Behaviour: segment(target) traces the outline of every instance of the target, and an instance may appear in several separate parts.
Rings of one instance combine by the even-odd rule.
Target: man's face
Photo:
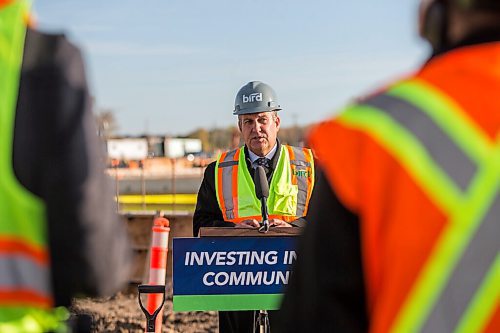
[[[263,157],[274,147],[279,129],[280,123],[280,119],[275,112],[264,112],[260,113],[239,115],[238,120],[238,125],[243,137],[243,139],[247,147],[254,153],[259,156]]]

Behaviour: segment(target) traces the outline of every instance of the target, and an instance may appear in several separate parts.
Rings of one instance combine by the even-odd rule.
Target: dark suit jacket
[[[104,174],[103,152],[99,148],[82,59],[79,50],[62,35],[50,35],[27,29],[15,120],[13,150],[13,164],[15,175],[21,184],[45,203],[47,214],[53,291],[55,296],[56,305],[69,305],[72,297],[82,294],[92,296],[113,294],[128,280],[131,255],[124,225],[118,218],[113,200],[113,191]]]

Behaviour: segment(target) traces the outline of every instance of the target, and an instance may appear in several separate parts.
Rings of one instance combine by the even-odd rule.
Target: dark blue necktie
[[[266,172],[271,169],[271,161],[268,159],[264,157],[260,157],[262,158],[258,158],[255,162],[257,166],[258,165],[263,166],[266,170]]]

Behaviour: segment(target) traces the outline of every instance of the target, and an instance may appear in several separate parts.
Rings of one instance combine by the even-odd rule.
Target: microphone
[[[266,174],[264,169],[263,167],[259,165],[255,170],[254,179],[256,194],[256,195],[258,199],[267,198],[269,197],[269,187]]]
[[[263,232],[266,233],[269,229],[268,214],[267,203],[267,199],[269,196],[269,187],[266,174],[264,169],[262,166],[258,166],[255,170],[254,179],[255,189],[257,198],[261,201],[261,209],[262,221],[260,229],[259,227],[259,232]]]

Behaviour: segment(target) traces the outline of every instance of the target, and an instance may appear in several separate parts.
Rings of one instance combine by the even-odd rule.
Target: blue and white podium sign
[[[203,238],[174,238],[173,243],[173,295],[174,311],[223,310],[271,310],[279,308],[281,297],[290,276],[292,264],[296,258],[295,247],[296,237],[205,237]]]

